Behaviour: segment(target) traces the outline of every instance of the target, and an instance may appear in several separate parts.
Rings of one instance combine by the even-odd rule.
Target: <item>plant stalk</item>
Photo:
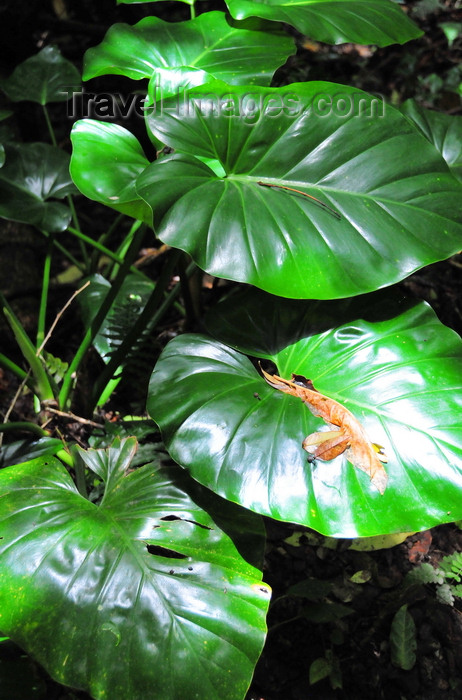
[[[64,377],[61,389],[59,393],[58,400],[59,407],[64,410],[69,407],[70,394],[73,380],[85,354],[91,345],[110,309],[119,291],[136,256],[145,232],[145,226],[140,226],[133,237],[129,248],[126,254],[125,259],[119,268],[118,273],[101,306],[86,333]]]
[[[100,398],[104,391],[106,386],[113,378],[116,371],[123,363],[129,352],[145,330],[149,327],[154,327],[159,321],[163,314],[167,311],[178,295],[180,290],[178,285],[171,291],[165,300],[161,303],[163,296],[170,281],[174,269],[182,255],[182,251],[172,249],[154,289],[141,314],[117,350],[112,356],[110,361],[97,379],[92,396],[92,408],[99,404]]]

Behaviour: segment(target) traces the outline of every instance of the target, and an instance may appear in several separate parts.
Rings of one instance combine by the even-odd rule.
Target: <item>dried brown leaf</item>
[[[302,444],[304,449],[317,459],[328,461],[344,453],[347,459],[357,468],[368,474],[373,484],[382,495],[387,485],[388,476],[381,462],[387,461],[382,447],[371,442],[361,424],[350,411],[341,404],[315,390],[311,381],[300,375],[293,374],[291,382],[276,375],[271,375],[261,369],[265,380],[274,388],[301,399],[309,409],[314,416],[322,418],[333,430],[323,432],[315,432],[305,438]]]

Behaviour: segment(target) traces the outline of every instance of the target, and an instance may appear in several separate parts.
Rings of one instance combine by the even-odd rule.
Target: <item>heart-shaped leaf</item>
[[[273,518],[301,523],[330,536],[351,537],[415,531],[462,517],[462,444],[461,407],[462,345],[458,336],[439,322],[430,308],[424,303],[403,306],[373,295],[368,307],[355,312],[352,302],[318,303],[288,301],[250,292],[234,298],[237,345],[243,345],[275,363],[278,376],[290,379],[292,373],[310,378],[317,390],[346,407],[361,424],[371,442],[381,446],[387,458],[388,485],[382,496],[367,476],[348,461],[344,453],[329,461],[312,461],[301,445],[307,436],[329,428],[299,400],[271,388],[246,356],[208,337],[191,334],[177,337],[166,346],[154,370],[149,388],[148,411],[161,429],[168,450],[174,459],[189,469],[193,477],[226,498]],[[313,332],[306,329],[313,309]],[[297,304],[299,327],[298,338],[295,332]]]
[[[81,76],[73,64],[62,56],[58,48],[51,46],[46,46],[36,55],[31,57],[16,67],[11,76],[1,82],[1,87],[12,101],[28,100],[44,105],[53,102],[61,102],[66,101],[71,97],[72,91],[78,89],[81,82]]]
[[[453,255],[462,246],[462,225],[460,221],[461,184],[451,175],[441,155],[401,113],[372,96],[345,86],[319,82],[294,84],[286,88],[234,87],[216,81],[184,93],[182,101],[165,100],[162,112],[146,117],[154,136],[176,150],[173,155],[151,164],[137,180],[137,192],[152,206],[157,235],[165,242],[188,252],[202,269],[216,276],[249,283],[281,296],[324,299],[356,295],[394,283],[424,265]],[[213,159],[225,173],[223,177],[200,161]]]
[[[137,442],[130,438],[108,449],[81,453],[88,466],[104,481],[105,489],[101,503],[95,504],[81,497],[63,466],[54,458],[41,458],[0,471],[0,628],[40,662],[57,681],[88,691],[95,698],[117,700],[175,700],[194,696],[212,700],[242,700],[264,640],[265,614],[269,600],[269,589],[261,581],[260,573],[241,556],[234,542],[197,503],[217,504],[214,494],[205,494],[175,465],[150,464],[127,473]],[[230,504],[219,502],[220,520],[226,530],[234,517],[237,547],[242,532],[242,545],[248,548],[250,533],[261,532],[261,525],[242,510],[229,511]]]
[[[403,43],[421,36],[423,32],[408,18],[397,4],[388,0],[345,0],[341,2],[336,0],[261,0],[226,0],[231,15],[237,19],[256,16],[271,20],[285,22],[294,26],[301,32],[319,41],[336,44],[347,42],[385,46],[395,43]]]
[[[135,188],[135,179],[149,164],[137,139],[126,129],[116,124],[109,124],[87,119],[77,121],[72,130],[71,137],[73,149],[70,167],[72,177],[79,190],[87,197],[102,203],[118,211],[143,221],[150,225],[152,221],[151,210],[137,194]]]
[[[462,117],[450,115],[432,110],[426,109],[418,104],[413,100],[408,100],[401,107],[401,112],[407,116],[419,129],[422,133],[435,147],[441,154],[447,163],[452,173],[460,180],[462,180]]]
[[[83,79],[87,80],[100,75],[119,74],[133,79],[150,78],[157,69],[188,67],[202,70],[221,80],[234,84],[252,84],[269,85],[275,70],[286,62],[287,58],[296,51],[293,40],[272,23],[255,19],[245,22],[236,22],[221,12],[214,11],[205,13],[189,21],[170,23],[154,17],[146,17],[132,27],[126,24],[115,24],[110,28],[101,44],[88,50],[85,55]],[[185,83],[177,82],[177,88]],[[163,92],[164,97],[169,93]]]
[[[59,202],[51,201],[54,197],[60,199],[76,191],[69,174],[69,155],[59,148],[43,143],[30,143],[26,144],[5,144],[6,162],[0,170],[0,217],[31,224],[44,231],[55,232],[65,230],[72,216],[68,207]]]

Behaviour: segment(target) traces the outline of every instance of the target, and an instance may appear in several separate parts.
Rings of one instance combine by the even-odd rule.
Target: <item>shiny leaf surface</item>
[[[17,66],[10,77],[2,81],[0,85],[11,100],[16,101],[28,100],[44,105],[53,102],[63,102],[69,100],[73,91],[79,90],[81,82],[80,74],[72,63],[62,56],[58,48],[51,46],[46,46],[36,55],[29,58]]]
[[[152,220],[150,208],[146,204],[137,194],[135,188],[135,179],[149,164],[137,139],[126,129],[116,124],[108,124],[89,119],[76,121],[71,133],[73,149],[70,167],[70,171],[75,184],[84,195],[116,210],[150,224]]]
[[[176,461],[188,468],[194,478],[223,496],[246,507],[278,519],[301,523],[325,534],[337,537],[361,537],[423,529],[461,517],[462,467],[462,437],[461,408],[462,344],[458,336],[440,323],[427,305],[394,303],[392,298],[373,295],[368,305],[355,306],[353,302],[310,303],[285,300],[250,291],[224,303],[223,318],[235,303],[232,322],[236,323],[235,345],[273,362],[280,377],[290,378],[291,372],[309,377],[318,391],[344,405],[359,420],[370,440],[384,447],[388,484],[383,496],[372,486],[367,475],[355,469],[343,454],[330,461],[309,461],[301,443],[308,434],[328,428],[299,401],[270,387],[245,355],[206,336],[188,335],[177,337],[166,346],[151,377],[147,410],[160,427],[169,452]],[[231,334],[219,332],[226,324],[208,322],[211,328],[229,342]]]
[[[69,208],[60,202],[52,201],[56,198],[60,199],[76,191],[69,174],[69,157],[67,153],[53,146],[43,143],[14,144],[5,144],[6,163],[0,169],[0,217],[33,225],[42,230],[50,232],[63,231],[67,226],[71,217]]]
[[[146,17],[133,26],[125,24],[115,24],[110,28],[101,44],[88,50],[85,55],[83,76],[85,80],[106,74],[120,74],[133,79],[150,78],[157,69],[173,69],[187,66],[204,71],[219,79],[232,84],[253,84],[268,85],[276,69],[285,63],[289,55],[296,51],[293,40],[272,23],[255,19],[245,22],[236,22],[221,12],[215,11],[205,13],[189,21],[172,23],[153,17]]]
[[[133,438],[104,450],[81,453],[87,464],[103,481],[106,487],[100,504],[90,503],[79,494],[65,469],[55,458],[41,458],[0,471],[0,628],[40,662],[57,681],[88,691],[95,699],[128,700],[175,700],[188,697],[242,700],[263,643],[269,590],[261,581],[261,574],[240,555],[239,549],[250,544],[256,553],[260,520],[219,500],[193,483],[178,466],[152,463],[127,473],[136,446]],[[197,504],[203,502],[221,513],[215,520]],[[234,521],[233,541],[217,524],[218,520],[227,530]]]
[[[39,439],[32,441],[24,439],[2,445],[0,452],[0,468],[2,468],[34,459],[39,456],[52,455],[56,454],[63,446],[62,441],[56,438],[47,437],[43,437]]]
[[[408,100],[401,107],[401,112],[407,116],[419,129],[422,133],[435,147],[441,154],[447,163],[452,173],[460,180],[462,180],[462,116],[455,116],[427,109],[419,105],[413,100]]]
[[[323,299],[353,296],[394,283],[425,265],[458,252],[462,244],[460,205],[462,188],[439,153],[403,115],[364,92],[330,83],[296,83],[289,88],[232,87],[216,81],[185,93],[180,106],[176,100],[164,101],[162,112],[146,118],[154,136],[177,152],[151,164],[138,178],[137,191],[153,208],[156,233],[164,242],[188,252],[201,268],[213,275],[252,284],[280,296]],[[222,168],[223,176],[200,161],[213,160]],[[348,105],[349,115],[341,115],[338,109],[341,101]],[[385,109],[379,119],[375,110]]]
[[[403,43],[422,35],[422,31],[408,18],[397,4],[388,0],[344,0],[340,2],[334,0],[226,0],[231,15],[237,19],[255,16],[291,24],[299,31],[316,40],[335,44],[349,42],[385,46],[395,43]]]
[[[109,362],[111,353],[116,350],[137,320],[154,288],[154,283],[137,277],[130,273],[125,279],[111,309],[104,320],[92,344],[105,362]],[[90,285],[79,294],[78,299],[85,327],[89,328],[110,288],[110,282],[100,275],[96,274],[89,279]]]

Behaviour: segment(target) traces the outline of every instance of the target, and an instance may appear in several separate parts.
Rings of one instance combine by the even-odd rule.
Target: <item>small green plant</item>
[[[84,58],[84,81],[110,73],[148,82],[143,113],[146,131],[158,155],[150,162],[136,136],[122,126],[92,119],[81,119],[72,127],[72,161],[57,146],[45,104],[52,99],[70,100],[77,77],[55,50],[45,50],[15,71],[3,86],[11,100],[33,99],[43,107],[53,145],[4,142],[0,157],[0,216],[33,224],[48,240],[36,339],[30,340],[5,298],[1,305],[26,362],[26,371],[3,354],[0,363],[17,374],[35,395],[38,422],[28,425],[48,442],[18,459],[10,451],[0,477],[0,630],[36,658],[57,681],[89,692],[95,699],[243,700],[264,641],[269,589],[262,581],[263,515],[304,525],[332,538],[358,538],[421,530],[462,517],[461,341],[425,304],[406,299],[393,286],[416,270],[459,252],[462,243],[460,122],[439,118],[411,103],[397,109],[355,87],[317,81],[274,86],[274,74],[297,49],[282,22],[323,42],[404,43],[422,34],[395,3],[385,0],[363,3],[227,0],[226,10],[198,13],[190,0],[190,19],[174,23],[148,16],[135,25],[116,24]],[[232,281],[230,291],[200,321],[205,332],[180,334],[152,356],[153,373],[145,390],[151,423],[143,436],[142,458],[135,462],[136,442],[123,425],[102,435],[97,413],[135,362],[145,361],[150,339],[170,308],[193,319],[198,308],[188,290],[192,275]],[[47,353],[46,315],[52,254],[58,249],[74,268],[84,330],[78,347],[67,363]],[[95,240],[82,231],[72,197],[76,190],[117,212],[112,226]],[[101,443],[87,452],[74,448],[70,436],[59,442],[47,426],[51,414],[83,421]],[[156,280],[147,279],[133,264],[145,241],[165,246]],[[310,667],[311,683],[328,676],[335,689],[343,683],[335,654],[330,650]],[[82,397],[78,382],[91,346],[97,350],[105,366]],[[396,661],[404,669],[403,643],[411,625],[406,609],[395,621]],[[57,234],[67,230],[80,245],[80,256],[67,250]],[[459,570],[445,568],[443,576],[458,588]],[[291,393],[274,390],[277,383],[291,388]],[[124,416],[136,434],[134,417]]]
[[[408,585],[417,583],[434,587],[436,599],[441,603],[453,606],[456,598],[462,598],[462,554],[458,552],[454,552],[453,554],[443,557],[439,562],[437,566],[432,566],[429,562],[424,562],[411,570],[405,579]]]

